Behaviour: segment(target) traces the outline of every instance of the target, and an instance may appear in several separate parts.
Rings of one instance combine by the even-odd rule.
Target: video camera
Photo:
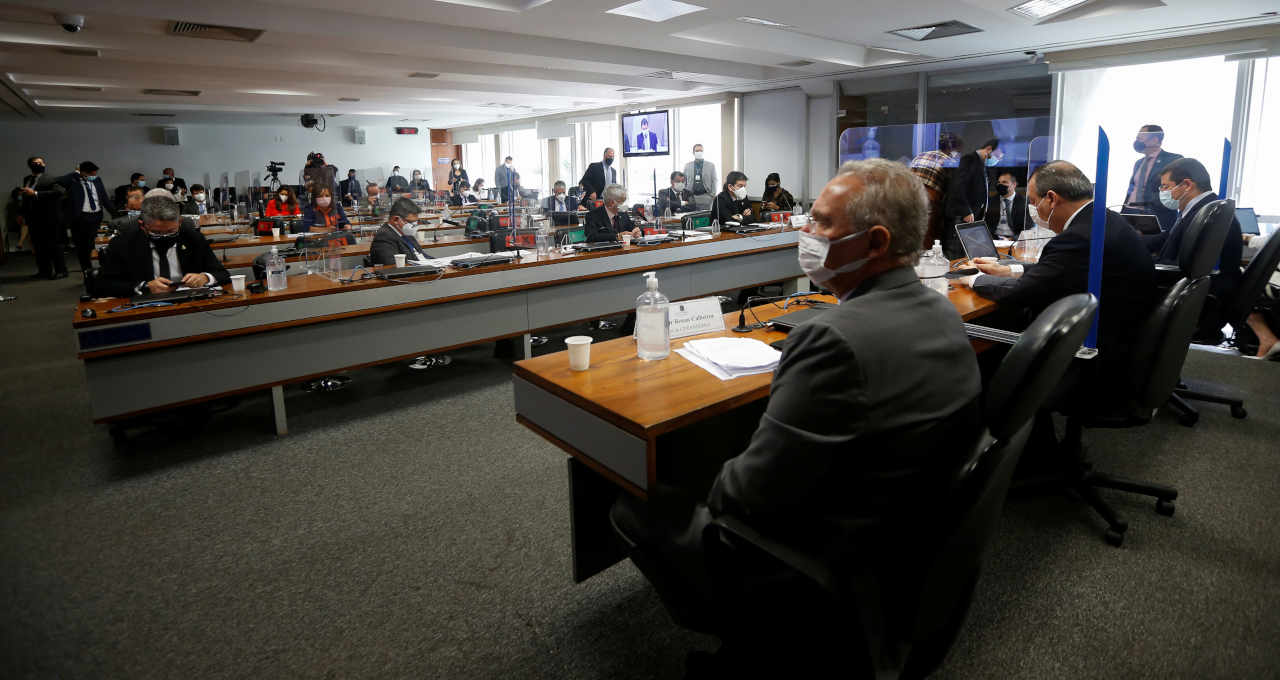
[[[266,167],[268,173],[273,176],[278,175],[279,172],[284,169],[286,162],[269,161]]]

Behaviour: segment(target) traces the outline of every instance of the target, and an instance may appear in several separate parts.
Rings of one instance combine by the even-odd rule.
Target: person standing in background
[[[400,168],[398,165],[393,167],[392,172],[387,181],[385,189],[389,194],[402,193],[408,191],[408,182],[400,173]]]
[[[103,221],[104,210],[114,217],[118,211],[108,198],[105,188],[98,175],[99,167],[91,161],[85,161],[79,164],[77,171],[58,178],[56,182],[64,188],[65,196],[62,208],[63,216],[62,224],[69,228],[82,273],[92,269],[91,254],[99,226]]]
[[[606,186],[617,183],[617,171],[612,167],[615,157],[615,151],[611,148],[605,148],[601,161],[589,164],[579,183],[584,189],[583,204],[594,209],[594,200],[603,199],[603,191]]]
[[[693,195],[693,203],[696,210],[710,210],[714,198],[719,190],[715,163],[704,159],[703,144],[695,144],[692,148],[694,160],[686,164],[684,170],[689,189]]]
[[[66,192],[64,188],[55,181],[45,177],[45,162],[42,156],[33,156],[26,161],[31,174],[24,177],[20,186],[15,189],[15,196],[21,199],[20,213],[27,224],[36,258],[37,272],[31,278],[55,279],[68,277],[67,269],[59,235],[60,225],[60,206]]]
[[[972,223],[984,219],[989,195],[988,168],[999,162],[995,155],[1000,140],[991,138],[969,153],[961,157],[959,166],[947,192],[946,209],[947,222],[944,226],[941,237],[944,253],[951,259],[963,257],[965,253],[953,225],[961,223]]]
[[[1144,156],[1135,162],[1131,177],[1123,211],[1128,213],[1151,214],[1156,216],[1162,230],[1167,231],[1172,228],[1179,212],[1168,208],[1159,201],[1160,179],[1165,167],[1183,156],[1162,150],[1164,133],[1161,126],[1154,124],[1148,124],[1141,127],[1136,136],[1133,145],[1133,149]]]
[[[353,168],[348,171],[347,178],[340,183],[340,192],[343,198],[342,203],[345,206],[357,205],[360,201],[363,195],[357,176],[356,170]]]
[[[496,169],[494,178],[495,186],[501,191],[501,198],[504,203],[509,201],[511,197],[509,184],[513,181],[513,177],[515,173],[513,165],[513,160],[511,156],[506,156],[503,164]]]
[[[940,239],[944,226],[944,202],[951,174],[956,165],[959,152],[964,144],[954,134],[944,132],[939,134],[937,149],[924,152],[912,159],[908,167],[924,186],[928,202],[928,223],[921,249],[929,249],[935,239]]]
[[[455,187],[462,182],[469,182],[469,177],[467,171],[462,167],[462,163],[460,159],[454,159],[452,162],[452,168],[449,173],[449,177],[448,181],[451,189]]]

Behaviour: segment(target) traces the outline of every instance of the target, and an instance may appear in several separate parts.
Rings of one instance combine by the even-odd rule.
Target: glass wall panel
[[[1254,61],[1248,130],[1245,147],[1234,152],[1244,154],[1241,169],[1239,207],[1252,207],[1258,215],[1267,216],[1271,222],[1280,221],[1280,184],[1280,165],[1276,161],[1276,152],[1280,147],[1280,56]]]

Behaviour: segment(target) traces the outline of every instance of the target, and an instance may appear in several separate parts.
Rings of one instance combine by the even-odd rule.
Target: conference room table
[[[722,380],[674,352],[689,340],[717,337],[753,338],[768,344],[784,339],[786,334],[767,326],[743,334],[729,330],[739,321],[737,312],[725,315],[725,330],[672,340],[672,353],[663,360],[649,361],[638,359],[634,338],[622,338],[591,344],[589,370],[572,371],[565,351],[519,361],[514,365],[513,386],[517,421],[567,453],[573,580],[579,583],[627,557],[627,547],[614,533],[607,515],[620,490],[644,499],[655,485],[685,477],[690,469],[699,469],[699,477],[713,476],[723,459],[742,451],[768,398],[772,373]],[[966,288],[952,287],[947,297],[967,323],[993,312],[997,305]],[[801,306],[783,310],[778,303],[757,306],[746,320],[766,322]],[[974,338],[975,351],[982,351],[993,343]],[[835,298],[819,295],[818,300],[834,304]]]
[[[796,257],[796,231],[781,230],[747,236],[727,234],[695,240],[588,253],[538,255],[527,249],[519,262],[464,269],[449,266],[436,275],[390,281],[372,278],[343,283],[315,273],[288,277],[288,288],[279,291],[233,293],[227,285],[217,297],[169,306],[130,308],[128,298],[99,299],[77,304],[72,322],[80,359],[84,362],[93,420],[104,424],[157,410],[269,388],[272,393],[278,434],[287,432],[282,386],[348,370],[499,339],[521,337],[527,357],[532,332],[628,311],[644,288],[642,272],[657,271],[665,291],[674,298],[687,298],[776,282],[795,282],[801,274]]]

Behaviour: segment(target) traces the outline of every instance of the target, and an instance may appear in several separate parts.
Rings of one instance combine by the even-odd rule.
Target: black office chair
[[[792,639],[804,639],[812,629],[817,639],[831,642],[841,663],[852,677],[924,678],[940,666],[961,628],[1017,462],[1030,432],[1032,417],[1059,382],[1090,327],[1098,302],[1089,294],[1080,294],[1061,299],[1042,312],[1012,346],[990,383],[984,401],[986,428],[952,478],[949,491],[926,511],[890,518],[857,553],[832,562],[829,555],[812,554],[762,533],[738,517],[720,516],[708,527],[703,544],[714,548],[711,561],[766,558],[781,562],[812,584],[811,598],[784,601],[784,612],[758,608],[755,600],[738,609],[731,606],[710,627],[736,649],[772,649],[776,633],[784,629]]]
[[[1240,284],[1233,299],[1222,301],[1223,319],[1235,328],[1243,328],[1247,318],[1261,298],[1271,276],[1280,264],[1280,236],[1272,236],[1244,270]],[[1228,405],[1234,418],[1247,418],[1243,399],[1226,394],[1210,385],[1180,386],[1175,390],[1174,398],[1189,415],[1198,417],[1198,412],[1185,401],[1186,399]]]

